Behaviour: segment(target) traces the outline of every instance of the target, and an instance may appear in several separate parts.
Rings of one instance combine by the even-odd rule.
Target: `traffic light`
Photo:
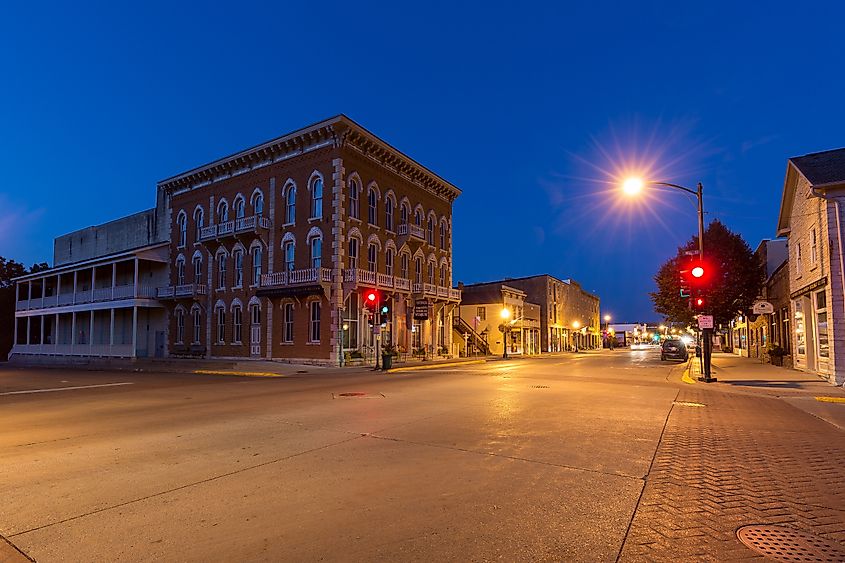
[[[693,300],[693,305],[694,309],[701,311],[706,305],[706,301],[704,297],[699,295],[700,296],[696,296]]]
[[[364,295],[364,307],[371,312],[375,312],[378,305],[379,300],[379,296],[377,290],[367,290]]]
[[[391,305],[389,301],[385,299],[385,302],[381,305],[380,312],[380,324],[387,324],[390,320]]]

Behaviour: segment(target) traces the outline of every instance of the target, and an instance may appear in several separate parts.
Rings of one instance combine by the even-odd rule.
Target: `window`
[[[796,350],[797,354],[802,356],[806,355],[806,345],[805,322],[802,302],[800,299],[795,301],[795,311],[794,316],[795,322]]]
[[[184,340],[184,325],[185,321],[184,316],[184,311],[181,309],[176,309],[176,344],[182,344]]]
[[[428,219],[426,236],[428,244],[434,246],[435,234],[435,230],[433,217]]]
[[[385,273],[390,276],[394,276],[394,260],[395,252],[392,248],[387,248],[385,255]]]
[[[243,250],[238,249],[233,252],[234,262],[234,287],[242,287],[243,281]]]
[[[439,235],[440,241],[440,248],[445,249],[447,248],[446,239],[446,223],[441,221],[440,226],[440,231]]]
[[[405,279],[409,278],[409,254],[401,254],[401,277]]]
[[[221,306],[216,309],[217,317],[217,343],[222,345],[225,341],[225,309]]]
[[[312,186],[312,218],[321,218],[323,213],[322,210],[323,186],[323,180],[319,177],[314,179]]]
[[[181,210],[177,217],[177,223],[179,234],[178,247],[184,247],[186,244],[187,220],[186,214]]]
[[[292,271],[294,269],[295,251],[295,243],[292,241],[286,241],[284,244],[284,253],[283,251],[284,259],[284,270],[288,272]]]
[[[429,262],[428,267],[428,282],[431,286],[435,284],[435,272],[437,268],[436,263],[434,262]]]
[[[811,263],[811,267],[816,266],[817,262],[817,239],[816,230],[812,228],[811,233],[811,253],[810,257]]]
[[[438,284],[442,287],[447,287],[447,269],[445,265],[440,266],[440,284]]]
[[[221,254],[218,258],[218,289],[225,289],[226,285],[227,256],[226,254]]]
[[[350,218],[360,219],[360,212],[359,195],[360,187],[356,179],[352,178],[349,183],[349,196],[350,200],[349,213]]]
[[[218,209],[218,223],[223,223],[228,221],[228,203],[224,200],[219,203]]]
[[[195,232],[195,242],[198,242],[201,238],[201,232],[204,226],[204,212],[202,208],[198,208],[194,210]]]
[[[344,350],[354,350],[358,348],[359,306],[358,293],[352,292],[347,301],[342,314],[342,345]]]
[[[261,324],[261,307],[259,303],[255,303],[250,306],[251,325],[257,326]]]
[[[394,231],[394,204],[391,198],[386,198],[385,203],[385,226],[386,230],[390,231]]]
[[[283,306],[283,336],[282,341],[285,343],[293,343],[293,327],[294,303],[285,303]]]
[[[285,224],[295,224],[296,208],[296,187],[292,185],[289,188],[287,194],[286,203]]]
[[[802,252],[801,243],[799,242],[796,248],[796,271],[797,277],[801,277],[803,273]]]
[[[320,343],[320,326],[321,304],[319,301],[313,301],[309,304],[310,314],[310,330],[309,332],[310,342],[315,343]]]
[[[198,255],[193,257],[194,281],[195,284],[201,284],[202,280],[202,257]]]
[[[409,213],[409,209],[407,205],[403,204],[402,205],[400,211],[400,224],[403,225],[407,225],[408,223]]]
[[[348,261],[350,269],[356,269],[358,266],[358,253],[359,243],[358,239],[353,237],[349,239],[349,252]]]
[[[256,192],[253,197],[253,202],[254,214],[259,216],[263,215],[264,205],[264,201],[263,196],[260,192]]]
[[[368,245],[368,271],[375,272],[377,268],[377,249],[376,244],[372,243]]]
[[[818,348],[818,356],[821,358],[830,358],[830,351],[828,329],[828,322],[826,308],[826,294],[824,290],[815,293],[816,325]]]
[[[375,188],[370,188],[368,192],[368,223],[372,225],[377,225],[377,194]]]
[[[232,308],[233,326],[233,343],[242,343],[242,310],[240,305],[237,305]]]
[[[417,209],[415,212],[415,225],[421,227],[422,227],[423,221],[423,215],[421,210]]]
[[[476,317],[481,321],[485,321],[486,319],[486,307],[477,307],[477,313]]]
[[[261,280],[262,268],[262,249],[259,245],[252,248],[253,268],[253,278],[252,285],[256,286],[260,285]]]
[[[176,267],[176,285],[185,285],[185,258],[181,256],[177,258]]]
[[[243,219],[245,215],[245,202],[242,197],[238,197],[234,203],[234,208],[236,216],[236,219]]]
[[[415,272],[414,283],[418,284],[422,283],[422,258],[415,258]]]
[[[311,242],[311,268],[317,269],[321,268],[322,246],[322,239],[318,236],[313,238]]]
[[[199,344],[201,335],[201,312],[199,307],[195,307],[192,312],[193,322],[193,344]]]

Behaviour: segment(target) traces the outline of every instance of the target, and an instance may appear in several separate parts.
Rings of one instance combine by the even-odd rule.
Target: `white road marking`
[[[56,388],[51,388],[30,390],[14,391],[0,393],[0,396],[8,395],[29,394],[50,392],[59,391],[75,390],[93,388],[117,386],[130,385],[134,382],[120,382],[118,383],[98,384],[82,386],[75,386]]]

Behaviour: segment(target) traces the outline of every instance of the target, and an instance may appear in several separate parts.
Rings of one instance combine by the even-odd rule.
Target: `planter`
[[[382,369],[386,371],[387,370],[391,369],[392,365],[393,355],[391,354],[383,354],[382,357]]]
[[[770,355],[771,363],[773,365],[778,366],[782,366],[783,364],[783,356],[779,355]]]

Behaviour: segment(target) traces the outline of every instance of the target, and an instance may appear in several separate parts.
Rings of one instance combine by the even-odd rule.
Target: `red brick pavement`
[[[845,432],[776,398],[718,391],[703,384],[683,387],[672,409],[619,559],[623,561],[731,561],[755,558],[756,554],[737,540],[735,531],[741,526],[753,524],[773,524],[789,526],[845,545]],[[678,405],[678,401],[702,403],[702,407]]]

